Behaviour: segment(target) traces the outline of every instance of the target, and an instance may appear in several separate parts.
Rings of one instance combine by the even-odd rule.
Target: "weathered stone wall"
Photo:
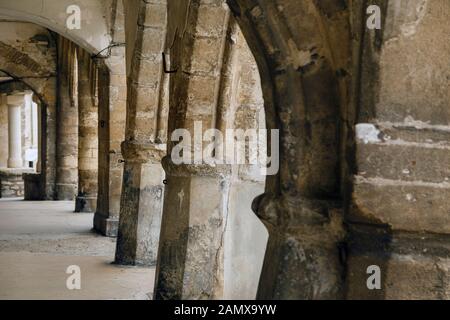
[[[449,192],[448,147],[450,115],[448,105],[450,94],[449,89],[448,63],[450,48],[446,39],[450,31],[448,20],[450,5],[448,1],[433,0],[427,1],[414,0],[410,1],[382,1],[383,23],[381,31],[376,32],[364,29],[362,46],[359,101],[356,131],[356,166],[354,180],[353,199],[348,218],[352,223],[352,239],[350,247],[348,298],[407,299],[449,299],[448,271],[450,267],[449,234],[450,229],[449,204],[446,197]],[[371,265],[379,265],[382,275],[382,290],[369,291],[360,276]]]
[[[25,194],[24,179],[23,181],[22,175],[27,172],[31,173],[33,170],[15,169],[10,169],[2,168],[0,171],[0,198],[23,198]]]

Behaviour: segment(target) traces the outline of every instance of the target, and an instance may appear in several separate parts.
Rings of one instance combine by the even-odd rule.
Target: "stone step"
[[[395,231],[404,231],[425,232],[446,234],[450,234],[450,183],[429,183],[421,181],[405,181],[376,178],[367,178],[357,175],[354,179],[353,204],[348,217],[349,221],[362,223],[383,224],[389,225]]]
[[[366,144],[361,142],[357,144],[357,161],[358,175],[368,178],[380,178],[407,181],[420,181],[437,183],[450,181],[450,146],[445,146],[437,144],[418,143],[406,142],[398,140],[384,142],[370,143]]]
[[[399,141],[432,144],[436,144],[450,146],[450,126],[436,125],[430,125],[430,124],[418,121],[411,121],[407,122],[396,123],[388,122],[379,122],[375,124],[382,134],[383,140]]]

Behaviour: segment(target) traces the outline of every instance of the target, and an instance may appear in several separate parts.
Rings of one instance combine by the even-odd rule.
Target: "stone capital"
[[[231,176],[232,169],[230,165],[215,165],[215,166],[204,164],[177,164],[173,163],[170,157],[165,156],[162,160],[162,164],[165,171],[168,176],[186,177],[199,176],[220,177],[224,177]]]
[[[15,92],[7,96],[6,101],[7,105],[14,106],[19,106],[25,103],[24,97],[25,99],[25,93],[19,93]]]
[[[121,145],[122,154],[126,162],[137,163],[160,163],[162,158],[166,153],[166,144],[161,144],[143,143],[132,141],[124,141]]]
[[[296,197],[289,195],[276,195],[269,193],[265,193],[255,199],[252,205],[252,209],[266,226],[283,229],[287,232],[297,233],[301,229],[301,234],[321,237],[324,233],[317,231],[328,229],[332,229],[332,232],[325,233],[340,239],[343,235],[342,222],[342,210],[339,202],[331,200],[313,199],[304,198],[300,196]]]

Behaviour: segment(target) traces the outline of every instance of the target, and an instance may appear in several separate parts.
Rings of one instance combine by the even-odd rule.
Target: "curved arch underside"
[[[7,54],[5,54],[2,45],[0,45],[0,59],[1,71],[7,74],[14,79],[19,80],[31,89],[39,98],[43,102],[47,105],[55,103],[54,102],[55,79],[56,75],[47,70],[43,73],[34,71],[26,61],[22,64],[18,64],[13,60],[9,58]],[[31,64],[35,63],[32,61],[27,61]]]
[[[96,54],[102,51],[111,44],[111,13],[110,9],[115,1],[113,0],[88,0],[76,1],[81,11],[81,29],[77,30],[71,30],[67,28],[66,22],[70,14],[66,13],[67,7],[74,4],[71,0],[52,1],[48,0],[39,1],[33,0],[16,1],[4,0],[0,0],[0,20],[21,21],[34,23],[54,31],[72,41],[92,54]]]

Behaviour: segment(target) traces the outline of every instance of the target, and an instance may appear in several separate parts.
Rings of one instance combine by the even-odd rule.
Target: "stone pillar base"
[[[157,256],[160,232],[164,189],[163,183],[165,175],[160,160],[165,152],[165,145],[145,144],[127,141],[122,144],[122,154],[125,160],[124,175],[120,213],[119,228],[115,258],[115,263],[125,265],[155,266],[157,262]]]
[[[118,219],[104,217],[103,215],[97,212],[96,212],[94,216],[94,229],[101,234],[108,237],[117,237],[119,221]]]
[[[75,212],[80,213],[91,213],[95,212],[97,203],[97,198],[95,197],[83,195],[79,195],[76,199],[75,206]]]
[[[268,193],[255,199],[252,206],[258,216],[268,229],[269,237],[259,284],[257,296],[257,300],[327,300],[342,299],[344,295],[344,289],[343,276],[345,268],[341,260],[340,250],[341,244],[345,237],[345,232],[342,222],[342,214],[339,204],[332,201],[273,195]]]
[[[27,201],[40,201],[45,199],[45,191],[44,189],[42,175],[39,173],[25,173],[24,175],[23,173],[24,187],[24,199]]]
[[[162,162],[167,175],[167,181],[162,221],[154,295],[154,300],[174,300],[223,299],[223,288],[224,234],[228,217],[228,204],[231,167],[226,165],[212,167],[207,165],[174,165],[167,156]]]
[[[164,188],[163,182],[164,178],[164,172],[160,164],[127,164],[125,166],[125,176],[129,177],[125,182],[123,190],[122,201],[119,223],[119,230],[115,260],[117,264],[129,265],[152,266],[156,265],[161,222]]]

